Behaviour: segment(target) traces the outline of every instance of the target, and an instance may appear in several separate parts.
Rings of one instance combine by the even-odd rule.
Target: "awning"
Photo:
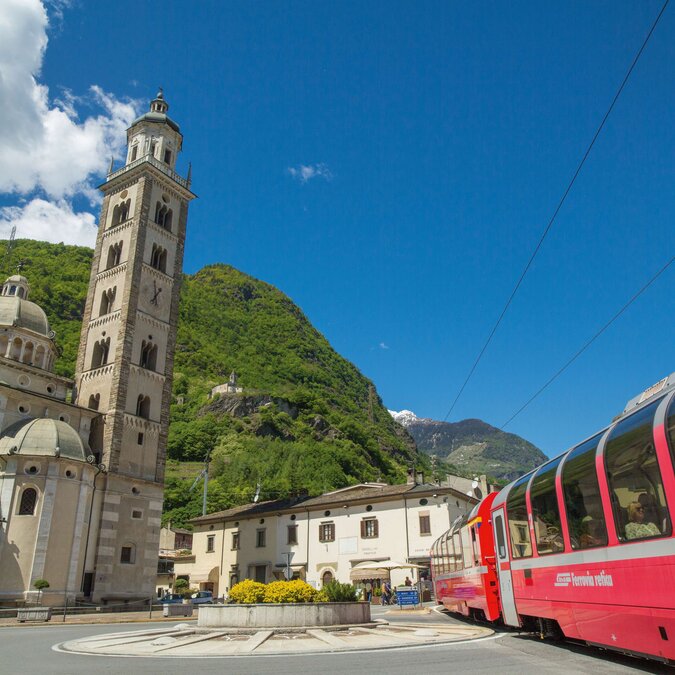
[[[390,579],[390,574],[388,570],[358,569],[352,569],[350,572],[350,580],[357,581],[375,579]]]

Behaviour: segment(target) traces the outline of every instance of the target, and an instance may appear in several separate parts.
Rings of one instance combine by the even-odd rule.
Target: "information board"
[[[416,588],[408,587],[404,587],[396,590],[397,602],[400,606],[416,605],[420,603],[419,593]]]

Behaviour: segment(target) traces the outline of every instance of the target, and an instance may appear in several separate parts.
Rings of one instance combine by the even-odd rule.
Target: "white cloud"
[[[93,214],[86,212],[74,212],[70,203],[65,199],[52,202],[39,198],[35,198],[24,205],[0,208],[0,238],[8,240],[12,226],[17,226],[18,237],[45,241],[93,247],[96,239],[96,220]]]
[[[334,176],[326,164],[322,163],[312,165],[300,165],[296,167],[288,167],[287,172],[294,178],[303,184],[314,178],[320,177],[329,182]]]
[[[94,223],[94,215],[87,213],[75,213],[69,200],[78,195],[87,197],[92,207],[99,202],[93,179],[103,177],[111,156],[120,156],[125,146],[125,130],[136,115],[135,102],[119,100],[94,84],[82,98],[64,89],[58,99],[50,100],[48,88],[37,81],[47,45],[48,13],[40,0],[2,0],[3,8],[0,14],[0,151],[0,191],[33,198],[26,205],[2,209],[0,224],[5,229],[11,222],[19,225],[18,237],[33,237],[74,243],[81,234],[89,245],[93,240],[86,228]],[[50,0],[50,10],[60,20],[68,0]],[[77,111],[83,104],[97,108],[97,113],[80,120]],[[45,218],[50,214],[57,219],[46,228]],[[43,195],[53,200],[52,204],[44,200]]]
[[[380,342],[379,344],[379,348],[383,350],[388,350],[389,348],[389,346],[383,342]]]

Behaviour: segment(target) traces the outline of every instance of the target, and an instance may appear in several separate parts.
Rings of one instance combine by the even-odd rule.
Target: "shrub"
[[[173,588],[173,592],[179,594],[183,594],[189,590],[189,583],[186,579],[178,578],[174,583]]]
[[[263,602],[268,603],[306,603],[315,602],[318,594],[317,590],[302,580],[297,579],[289,581],[277,581],[269,583],[265,588]]]
[[[42,591],[50,587],[50,583],[44,579],[40,578],[35,580],[32,586],[38,590],[38,603],[41,604],[42,600]]]
[[[356,589],[353,585],[346,583],[341,583],[335,580],[334,580],[323,586],[322,592],[327,597],[327,602],[353,602],[357,601],[357,594]]]
[[[248,579],[246,579],[231,587],[229,594],[230,601],[240,604],[253,604],[263,602],[266,592],[266,588],[265,584]]]

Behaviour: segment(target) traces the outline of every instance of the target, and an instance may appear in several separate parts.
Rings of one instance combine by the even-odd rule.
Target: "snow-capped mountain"
[[[416,442],[418,450],[427,454],[438,456],[462,471],[474,474],[485,473],[498,479],[511,480],[545,462],[547,458],[537,447],[515,434],[506,433],[478,419],[468,419],[452,423],[419,417],[409,409],[398,412],[389,410],[394,420],[406,429]]]
[[[406,428],[411,424],[415,422],[427,421],[427,418],[421,418],[417,417],[415,413],[409,410],[403,410],[398,412],[390,410],[387,410],[394,419],[397,422]]]

